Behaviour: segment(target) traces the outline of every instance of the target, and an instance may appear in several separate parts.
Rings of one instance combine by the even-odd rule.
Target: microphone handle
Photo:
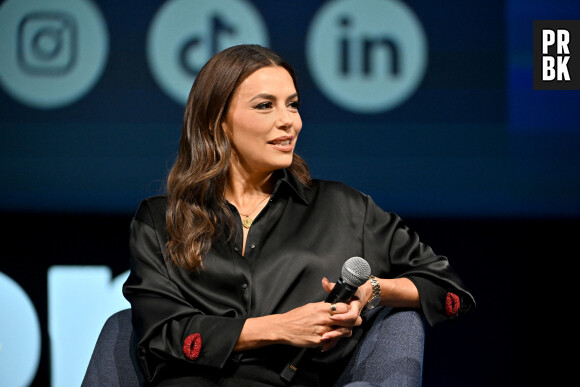
[[[340,277],[332,290],[326,298],[325,302],[330,303],[334,303],[343,302],[345,303],[350,301],[358,288],[347,283]]]
[[[334,287],[325,300],[328,303],[349,302],[358,288],[348,284],[340,277]],[[281,378],[288,382],[292,380],[298,368],[299,364],[306,354],[311,358],[314,354],[314,348],[302,348],[292,361],[287,364],[280,374]]]

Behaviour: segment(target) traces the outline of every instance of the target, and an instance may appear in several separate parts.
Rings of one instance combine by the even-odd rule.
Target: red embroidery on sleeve
[[[446,297],[445,304],[445,313],[447,317],[452,317],[456,315],[459,310],[460,306],[460,299],[456,294],[449,292]]]
[[[189,335],[185,340],[184,343],[183,351],[186,357],[191,360],[195,360],[199,355],[201,348],[202,342],[201,337],[199,333]]]

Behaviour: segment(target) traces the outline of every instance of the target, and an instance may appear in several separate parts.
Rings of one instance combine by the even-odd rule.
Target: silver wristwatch
[[[366,308],[370,310],[371,309],[375,308],[379,303],[381,298],[380,295],[380,286],[378,281],[376,277],[372,275],[369,277],[372,287],[373,291],[371,299],[367,302]]]

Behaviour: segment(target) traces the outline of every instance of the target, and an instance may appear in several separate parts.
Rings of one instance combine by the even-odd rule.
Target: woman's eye
[[[270,102],[264,102],[255,106],[255,109],[263,110],[268,109],[272,107],[272,103]]]
[[[298,109],[300,105],[300,102],[298,101],[294,101],[289,104],[289,107],[294,109]]]

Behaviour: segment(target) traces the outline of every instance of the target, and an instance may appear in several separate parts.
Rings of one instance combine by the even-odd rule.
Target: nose
[[[290,112],[285,108],[281,109],[280,108],[280,112],[277,118],[276,125],[278,128],[286,130],[292,127],[294,122],[294,117],[293,117],[291,112]]]

